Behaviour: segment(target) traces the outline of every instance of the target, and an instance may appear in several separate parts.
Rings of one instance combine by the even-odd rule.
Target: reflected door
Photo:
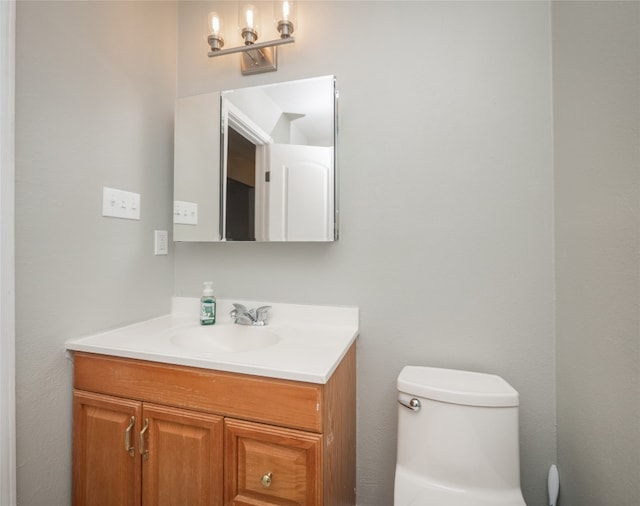
[[[323,147],[281,144],[270,144],[269,149],[269,181],[266,187],[267,194],[266,205],[268,209],[267,226],[269,241],[324,241],[333,239],[333,218],[330,211],[334,209],[333,182],[333,147]]]

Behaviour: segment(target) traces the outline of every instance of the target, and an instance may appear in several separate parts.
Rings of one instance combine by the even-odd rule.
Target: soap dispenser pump
[[[201,325],[210,325],[215,324],[216,318],[216,300],[213,294],[212,282],[208,281],[204,283],[204,287],[201,299],[200,300],[200,321]]]

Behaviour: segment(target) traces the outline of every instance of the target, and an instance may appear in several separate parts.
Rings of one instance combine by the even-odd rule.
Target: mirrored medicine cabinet
[[[336,142],[337,138],[337,94],[334,75],[211,93],[177,99],[175,112],[174,197],[174,241],[208,242],[233,241],[279,242],[284,241],[327,242],[336,240],[338,235],[337,216]]]

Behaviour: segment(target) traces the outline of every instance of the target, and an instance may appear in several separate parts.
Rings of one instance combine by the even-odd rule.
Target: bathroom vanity
[[[67,341],[67,349],[73,352],[74,378],[73,492],[74,504],[160,505],[164,504],[261,506],[276,505],[354,505],[355,499],[355,341],[357,333],[357,308],[314,308],[310,306],[274,305],[272,324],[262,329],[247,328],[233,338],[237,341],[268,328],[269,340],[251,337],[253,345],[236,351],[196,351],[183,343],[195,346],[200,342],[176,339],[194,332],[202,338],[188,311],[175,310],[171,315],[86,338]],[[210,336],[220,336],[237,327],[223,321]],[[321,317],[322,324],[309,323],[311,313]],[[219,314],[224,314],[226,301],[218,301]],[[176,306],[190,307],[191,300],[183,299]],[[335,309],[336,319],[328,316]]]

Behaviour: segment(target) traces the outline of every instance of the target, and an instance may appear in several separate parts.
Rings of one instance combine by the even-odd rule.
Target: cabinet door
[[[140,460],[134,448],[141,412],[141,403],[93,393],[75,390],[74,394],[73,409],[74,428],[73,439],[73,506],[138,506],[140,502]]]
[[[322,435],[231,419],[225,419],[225,506],[268,506],[272,505],[301,506],[318,506],[322,504]]]
[[[174,142],[174,226],[173,231],[174,241],[192,241],[207,242],[220,240],[220,91],[177,99],[175,105]],[[185,214],[189,215],[191,210],[195,211],[195,220],[184,219]]]
[[[143,431],[140,438],[142,460],[143,506],[223,506],[222,484],[223,458],[223,418],[218,416],[144,403],[143,413]]]

